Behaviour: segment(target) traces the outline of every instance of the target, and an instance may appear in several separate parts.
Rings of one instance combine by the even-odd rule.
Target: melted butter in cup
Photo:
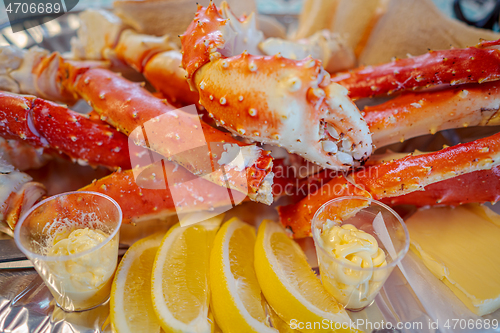
[[[367,269],[375,267],[382,267],[387,265],[385,252],[379,247],[376,239],[371,235],[361,230],[350,224],[345,224],[341,226],[333,226],[324,230],[321,236],[324,249],[338,260],[329,262],[326,258],[320,262],[320,267],[323,279],[322,280],[325,287],[339,302],[350,308],[356,309],[365,307],[371,303],[385,280],[387,272],[383,271],[372,271],[351,269],[350,267]]]
[[[107,239],[108,235],[100,230],[94,230],[87,228],[77,229],[62,237],[60,233],[55,236],[53,245],[47,249],[48,256],[60,257],[62,260],[56,260],[47,264],[53,272],[53,279],[57,285],[57,289],[64,292],[58,292],[51,290],[59,304],[71,302],[73,306],[76,310],[90,308],[106,300],[110,290],[111,280],[116,266],[118,253],[118,240],[114,238],[95,251],[92,251],[82,256],[71,259],[64,259],[68,256],[85,252],[97,247]],[[53,289],[53,287],[49,285],[49,289]]]
[[[18,247],[32,261],[35,268],[51,292],[58,306],[65,311],[81,311],[93,308],[108,300],[111,289],[112,279],[117,265],[118,255],[119,230],[122,222],[122,213],[118,203],[108,196],[95,192],[77,191],[57,195],[42,201],[30,209],[20,220],[14,232],[15,240]]]
[[[350,196],[334,199],[326,203],[316,212],[311,224],[313,237],[319,264],[321,280],[326,290],[341,304],[347,309],[353,311],[360,311],[371,304],[394,268],[402,259],[409,249],[409,235],[403,220],[394,210],[384,204],[370,198]]]

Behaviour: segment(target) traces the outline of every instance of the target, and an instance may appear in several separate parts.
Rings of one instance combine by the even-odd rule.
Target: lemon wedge
[[[153,308],[151,297],[151,276],[155,257],[158,248],[165,233],[158,233],[143,239],[137,242],[128,249],[121,261],[116,271],[112,286],[110,300],[110,319],[113,331],[118,333],[127,332],[133,333],[138,332],[160,332],[160,323],[157,318]]]
[[[184,227],[178,224],[171,228],[162,241],[156,256],[153,269],[151,294],[155,313],[159,319],[161,327],[167,332],[185,332],[208,333],[213,331],[214,321],[208,317],[209,303],[210,296],[208,279],[210,254],[215,236],[223,217],[219,215],[206,221]]]
[[[209,321],[210,319],[213,323],[212,328],[212,333],[223,333],[222,331],[215,320],[215,319],[213,315],[212,305],[209,309]]]
[[[272,221],[264,220],[259,228],[255,248],[255,271],[263,293],[267,301],[280,318],[293,329],[297,329],[302,332],[348,332],[355,331],[347,313],[325,289],[307,262],[306,257],[299,245],[287,236],[282,226]]]
[[[268,325],[260,287],[254,269],[254,249],[256,238],[255,228],[234,217],[224,224],[216,236],[210,259],[210,281],[212,308],[217,323],[224,332],[255,332],[262,333],[279,332]]]
[[[289,324],[282,320],[270,306],[269,307],[268,305],[267,310],[269,314],[270,320],[274,328],[275,328],[281,333],[296,333],[301,331],[299,331],[291,328]]]

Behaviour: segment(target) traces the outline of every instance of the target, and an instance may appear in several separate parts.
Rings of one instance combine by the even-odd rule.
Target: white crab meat
[[[71,39],[71,51],[75,59],[98,60],[113,58],[112,51],[118,42],[120,35],[126,26],[117,16],[108,11],[101,9],[89,9],[82,12],[79,16],[81,24],[77,32],[77,38]]]
[[[349,69],[355,67],[356,63],[356,59],[353,50],[346,44],[344,39],[339,34],[331,32],[327,30],[323,30],[317,32],[308,38],[295,41],[286,40],[279,38],[269,38],[258,45],[265,55],[274,55],[279,53],[285,58],[301,60],[309,56],[315,59],[321,60],[325,69],[331,73]]]

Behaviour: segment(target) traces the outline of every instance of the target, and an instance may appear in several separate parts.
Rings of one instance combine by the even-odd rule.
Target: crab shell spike
[[[431,52],[410,58],[400,59],[388,63],[375,66],[361,67],[353,71],[339,74],[331,79],[349,89],[349,96],[355,99],[387,94],[393,92],[443,84],[458,84],[494,81],[500,79],[500,51],[496,49],[489,49],[485,47],[493,47],[500,44],[500,41],[482,42],[476,47],[471,47],[463,49],[453,49]]]
[[[401,159],[371,167],[372,177],[368,173],[360,172],[356,173],[352,176],[356,183],[361,185],[370,192],[375,199],[404,195],[418,190],[422,190],[425,186],[461,175],[481,170],[489,170],[500,163],[500,132],[492,136],[466,143],[446,148],[436,152],[424,154],[407,156]]]
[[[354,173],[351,178],[354,186],[342,176],[335,178],[307,197],[296,203],[291,205],[279,207],[280,220],[285,227],[293,233],[293,237],[298,238],[310,236],[310,223],[316,211],[326,202],[340,196],[360,195],[380,200],[386,198],[395,197],[422,190],[429,185],[482,170],[489,170],[500,164],[500,133],[489,137],[443,149],[436,152],[418,155],[410,155],[400,159],[367,167],[363,170]]]
[[[478,48],[485,48],[489,47],[498,46],[500,45],[500,39],[496,40],[488,41],[481,39],[479,43],[477,45]]]
[[[229,23],[222,17],[212,0],[206,8],[199,6],[195,18],[190,24],[186,31],[182,36],[182,55],[183,53],[182,64],[183,68],[187,71],[187,79],[190,84],[192,90],[197,90],[193,85],[192,79],[195,72],[201,66],[210,61],[210,52],[215,50],[224,45],[224,40],[221,28]],[[202,27],[197,24],[198,21],[202,23]]]

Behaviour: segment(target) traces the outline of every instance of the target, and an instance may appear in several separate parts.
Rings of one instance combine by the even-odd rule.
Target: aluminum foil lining
[[[400,266],[402,270],[396,268],[389,278],[382,291],[376,298],[374,304],[360,312],[350,313],[352,320],[364,324],[361,328],[368,332],[388,333],[392,332],[445,333],[458,331],[441,326],[438,331],[428,324],[438,321],[442,323],[449,319],[477,319],[446,286],[429,272],[418,258],[409,253]],[[79,313],[66,313],[57,307],[49,291],[34,269],[9,269],[0,271],[0,332],[56,332],[111,332],[108,316],[110,307],[106,304],[95,309]],[[0,26],[0,45],[12,44],[22,48],[37,45],[50,50],[65,52],[70,51],[70,40],[79,26],[78,15],[71,13],[30,30],[13,34],[8,24]],[[433,150],[440,149],[444,144],[451,145],[472,140],[478,138],[478,130],[471,128],[458,131],[446,131],[433,136],[426,136],[406,141],[392,147],[394,151]],[[264,218],[277,219],[276,213],[274,209],[253,203],[246,203],[229,211],[225,217],[240,216],[246,221],[258,223]],[[131,242],[159,229],[166,229],[167,225],[157,225],[153,222],[143,223],[138,227],[126,226],[124,232]],[[316,265],[314,247],[310,238],[298,242],[304,248],[312,267]],[[394,327],[399,323],[404,323],[405,327],[401,329],[383,329],[383,323],[390,323]],[[498,132],[499,128],[481,128],[480,136]],[[500,320],[500,310],[490,315],[481,317]],[[490,329],[475,330],[469,332],[495,332]],[[30,27],[30,23],[26,21],[26,27]],[[136,228],[131,231],[126,228]]]

